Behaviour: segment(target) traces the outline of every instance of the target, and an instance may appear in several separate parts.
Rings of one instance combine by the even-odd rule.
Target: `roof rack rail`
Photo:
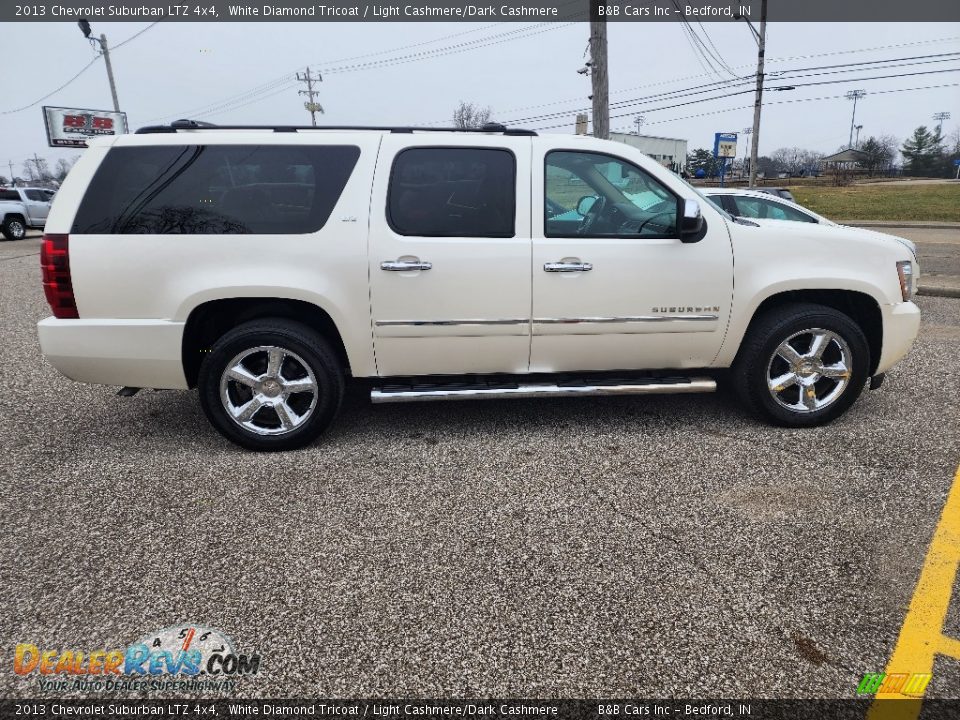
[[[472,132],[493,133],[514,136],[537,136],[537,131],[521,128],[509,128],[499,123],[487,123],[478,128],[399,126],[355,126],[347,125],[327,126],[297,125],[221,125],[190,119],[178,119],[167,125],[157,125],[141,127],[134,134],[175,133],[180,130],[270,130],[274,132],[297,132],[303,130],[338,130],[342,131],[359,130],[399,133],[432,132],[455,132],[468,133]]]

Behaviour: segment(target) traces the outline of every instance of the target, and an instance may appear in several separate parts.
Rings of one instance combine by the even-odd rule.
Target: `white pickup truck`
[[[124,386],[123,395],[144,388],[198,389],[201,405],[214,426],[229,439],[250,449],[277,450],[307,445],[333,421],[348,379],[368,383],[373,402],[709,392],[728,379],[757,417],[785,426],[814,426],[836,418],[908,352],[919,330],[920,311],[912,301],[919,269],[912,249],[895,238],[813,223],[756,223],[731,217],[661,165],[628,146],[585,137],[546,135],[495,125],[467,132],[387,128],[214,127],[182,121],[93,142],[66,179],[50,214],[41,253],[44,288],[54,315],[38,325],[42,351],[53,366],[74,380]]]
[[[7,240],[18,240],[24,238],[28,228],[42,229],[46,222],[51,205],[51,199],[52,191],[40,188],[0,188],[0,231]]]

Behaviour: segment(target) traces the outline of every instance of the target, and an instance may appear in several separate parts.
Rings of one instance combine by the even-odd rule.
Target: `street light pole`
[[[931,118],[938,122],[937,129],[937,136],[942,138],[942,121],[951,119],[951,113],[946,111],[942,112],[937,112]]]
[[[77,23],[85,37],[92,42],[98,43],[104,58],[114,109],[116,112],[120,112],[117,93],[107,41],[105,34],[101,34],[99,38],[91,37],[91,27],[89,21],[85,18],[81,18]]]
[[[748,152],[749,146],[745,141],[744,146],[745,151],[744,154],[744,165],[746,166],[749,160],[748,156]],[[743,129],[742,133],[748,137],[753,133],[753,127],[748,127]],[[743,172],[741,172],[741,179],[743,175]]]
[[[853,136],[855,124],[855,117],[857,100],[865,96],[867,91],[860,89],[846,92],[845,98],[853,100],[853,110],[851,119],[850,132],[848,143],[848,148],[853,148]]]

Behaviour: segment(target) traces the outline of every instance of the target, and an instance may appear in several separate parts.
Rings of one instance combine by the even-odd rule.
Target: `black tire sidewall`
[[[344,378],[340,362],[326,341],[308,327],[297,322],[279,319],[246,323],[230,331],[214,344],[209,354],[202,362],[198,378],[198,389],[201,405],[207,417],[217,430],[229,440],[248,449],[263,451],[277,451],[299,448],[311,443],[331,424],[341,405],[344,393]],[[228,362],[245,350],[262,345],[273,345],[294,352],[308,364],[317,381],[319,390],[316,405],[310,418],[300,427],[287,434],[270,436],[261,436],[240,427],[229,417],[220,397],[220,380]]]
[[[18,240],[23,239],[26,235],[26,225],[24,222],[17,220],[8,220],[3,223],[2,231],[4,236],[7,240]],[[22,233],[18,235],[11,230],[11,225],[15,223],[19,224],[22,229]]]
[[[868,378],[870,363],[869,345],[862,331],[851,318],[831,308],[812,308],[782,316],[782,320],[769,322],[761,330],[764,336],[758,339],[757,352],[746,360],[746,366],[741,369],[742,392],[747,394],[748,403],[754,411],[775,424],[790,427],[809,427],[828,423],[843,414],[856,401],[863,389]],[[809,413],[800,413],[791,411],[777,403],[768,389],[767,370],[773,354],[783,341],[796,333],[819,328],[836,333],[848,344],[852,357],[851,379],[842,395],[825,408]]]

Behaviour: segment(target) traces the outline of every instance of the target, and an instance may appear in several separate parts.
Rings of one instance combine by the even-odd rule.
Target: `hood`
[[[917,257],[916,245],[908,239],[893,235],[879,232],[866,228],[842,225],[838,225],[837,227],[854,232],[866,237],[871,237],[879,239],[891,240],[898,242],[910,250],[916,261]]]
[[[834,224],[818,223],[819,224],[781,220],[750,218],[751,223],[766,228],[783,228],[790,225],[795,229],[817,234],[827,238],[842,240],[846,238],[853,240],[878,242],[888,246],[905,248],[910,251],[914,260],[918,260],[915,244],[908,239],[864,228]]]

